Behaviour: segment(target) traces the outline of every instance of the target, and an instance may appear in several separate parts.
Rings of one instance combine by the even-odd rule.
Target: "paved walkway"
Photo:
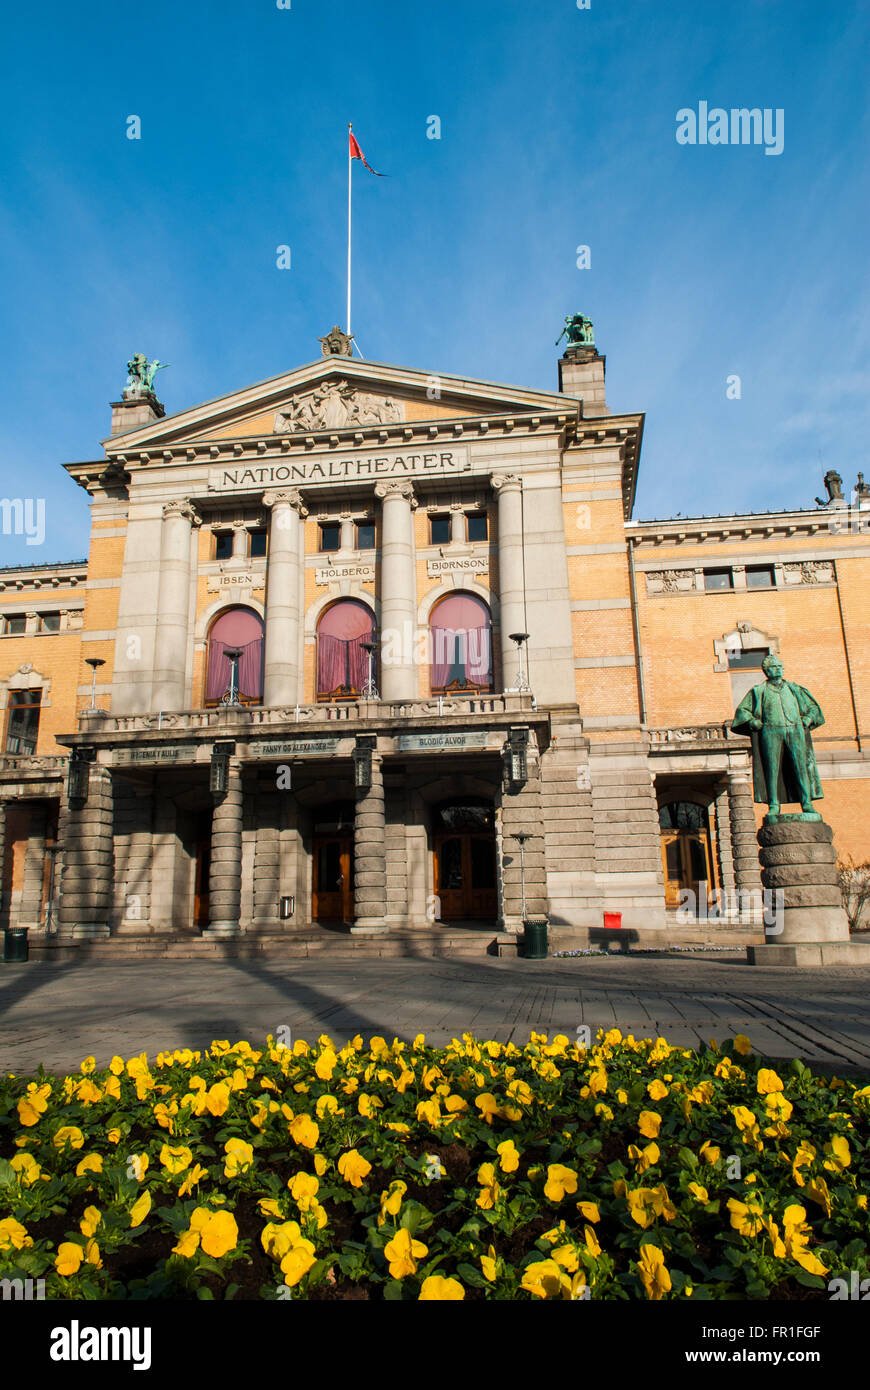
[[[0,1072],[30,1073],[42,1062],[48,1070],[70,1069],[92,1054],[102,1066],[114,1055],[202,1046],[215,1039],[260,1041],[283,1025],[296,1037],[315,1039],[323,1032],[342,1042],[357,1033],[411,1039],[420,1031],[435,1044],[470,1030],[478,1036],[526,1043],[531,1030],[575,1035],[578,1026],[617,1027],[641,1037],[659,1035],[687,1047],[745,1032],[759,1053],[781,1059],[795,1057],[870,1074],[870,971],[857,967],[820,971],[789,971],[746,967],[741,955],[643,959],[616,956],[531,961],[488,958],[477,960],[252,961],[107,963],[74,965],[0,964]]]

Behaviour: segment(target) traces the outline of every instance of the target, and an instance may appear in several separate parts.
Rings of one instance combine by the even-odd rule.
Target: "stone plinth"
[[[870,943],[859,943],[850,937],[848,922],[843,906],[832,829],[820,819],[812,820],[779,815],[772,824],[767,817],[758,834],[762,884],[768,893],[782,892],[781,908],[768,914],[776,920],[767,928],[769,940],[763,945],[747,947],[748,964],[808,967],[838,964],[870,964]]]

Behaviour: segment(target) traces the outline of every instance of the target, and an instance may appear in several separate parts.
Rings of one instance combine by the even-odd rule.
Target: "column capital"
[[[263,495],[262,502],[265,507],[270,508],[281,505],[288,505],[298,512],[301,518],[308,517],[308,511],[303,502],[302,496],[298,489],[285,489],[283,490],[268,490]]]
[[[391,497],[399,496],[407,500],[412,508],[417,506],[417,499],[415,498],[412,484],[406,480],[397,479],[375,484],[374,490],[375,496],[382,500]]]
[[[202,519],[189,499],[177,499],[164,504],[163,509],[163,516],[166,520],[176,517],[186,520],[193,526],[198,526],[202,524]]]
[[[500,474],[495,474],[491,476],[490,482],[494,491],[499,494],[503,491],[522,491],[522,481],[519,475],[511,474],[502,475]]]

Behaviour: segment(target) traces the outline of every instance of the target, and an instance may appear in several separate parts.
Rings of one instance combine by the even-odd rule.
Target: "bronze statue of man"
[[[778,817],[782,803],[800,802],[802,814],[816,816],[812,802],[823,797],[810,731],[824,724],[823,711],[808,690],[801,686],[783,679],[783,666],[777,655],[769,654],[761,664],[767,680],[753,687],[742,700],[736,711],[732,726],[734,733],[746,733],[752,738],[754,798],[757,803],[768,803],[769,817]]]

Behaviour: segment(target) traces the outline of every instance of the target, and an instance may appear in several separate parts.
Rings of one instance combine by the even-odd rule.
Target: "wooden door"
[[[694,894],[696,905],[700,905],[702,893],[706,904],[711,903],[716,886],[708,832],[704,830],[671,830],[661,833],[661,843],[665,888],[666,906],[671,907],[680,907],[682,893],[688,890]]]
[[[196,845],[196,857],[194,899],[194,927],[204,930],[209,926],[210,916],[210,899],[209,892],[211,849],[210,833],[208,838],[198,838]]]
[[[324,922],[352,922],[354,910],[353,879],[353,842],[350,836],[316,836],[313,845],[313,874],[312,897],[314,920]]]
[[[447,832],[436,835],[434,850],[435,876],[435,891],[439,901],[439,918],[446,921],[462,919],[492,921],[497,917],[495,846],[493,835],[468,832]]]

